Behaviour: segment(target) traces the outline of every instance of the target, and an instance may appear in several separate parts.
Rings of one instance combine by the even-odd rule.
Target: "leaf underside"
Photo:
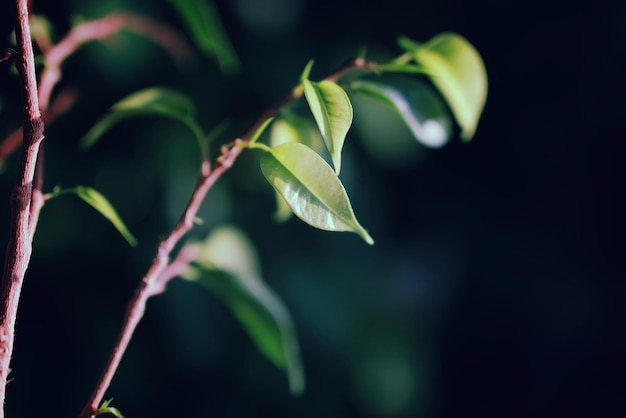
[[[298,143],[286,143],[273,148],[270,152],[266,152],[261,159],[261,166],[263,173],[274,189],[280,193],[296,216],[310,225],[323,230],[334,231],[350,231],[358,234],[369,244],[373,244],[373,240],[364,228],[360,225],[356,219],[346,192],[341,182],[332,169],[319,155],[305,145]]]

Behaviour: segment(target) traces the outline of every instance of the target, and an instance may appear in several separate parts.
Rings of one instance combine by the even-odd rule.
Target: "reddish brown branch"
[[[67,112],[73,105],[76,101],[78,96],[77,92],[72,89],[68,88],[59,92],[46,112],[42,112],[42,119],[45,125],[55,120],[60,116]],[[13,132],[0,143],[0,164],[2,163],[21,145],[23,137],[23,129],[21,128]]]
[[[93,394],[78,418],[94,418],[105,393],[108,388],[136,328],[145,311],[147,300],[152,296],[163,292],[168,281],[181,274],[189,263],[193,261],[184,247],[176,258],[170,262],[170,255],[175,246],[193,226],[193,221],[207,193],[224,172],[228,170],[243,150],[250,139],[266,120],[277,115],[280,110],[301,96],[291,93],[277,104],[266,111],[249,127],[243,135],[228,146],[222,147],[222,154],[217,160],[217,164],[211,171],[211,166],[207,160],[203,161],[200,176],[191,198],[185,210],[178,223],[166,239],[161,242],[156,257],[128,306],[124,323],[113,352]],[[325,79],[331,81],[336,81],[348,71],[358,68],[369,68],[370,63],[360,60],[352,60]]]
[[[193,226],[193,221],[207,193],[221,175],[232,166],[234,161],[243,149],[241,141],[237,141],[234,146],[226,151],[218,166],[207,176],[201,175],[190,200],[178,223],[166,239],[161,242],[156,257],[128,306],[125,321],[112,354],[98,384],[87,405],[81,413],[80,418],[89,418],[94,417],[116,371],[124,353],[140,320],[144,315],[146,303],[149,298],[164,291],[167,281],[178,275],[190,260],[186,260],[183,255],[170,263],[170,254],[180,240]]]
[[[34,184],[39,148],[43,138],[44,126],[39,109],[33,50],[28,19],[28,7],[27,0],[17,0],[16,38],[19,52],[17,65],[21,87],[23,107],[23,135],[24,141],[16,185],[12,198],[12,224],[6,256],[1,290],[2,310],[0,317],[0,418],[4,418],[4,403],[14,338],[14,330],[20,294],[24,277],[31,257],[34,226],[39,213],[40,205],[38,201],[33,202],[34,188],[41,183]],[[41,193],[38,189],[35,193]]]
[[[104,40],[116,34],[123,29],[136,33],[150,39],[164,48],[170,55],[174,61],[183,66],[189,62],[193,55],[190,48],[184,38],[174,29],[151,19],[130,14],[117,12],[96,20],[83,23],[72,29],[63,40],[53,46],[48,44],[47,38],[37,38],[44,53],[46,66],[41,75],[39,89],[39,102],[43,118],[46,123],[53,120],[69,108],[68,104],[74,103],[65,97],[59,104],[65,104],[53,110],[54,102],[49,106],[52,92],[62,77],[61,67],[65,60],[85,44],[92,41]],[[17,130],[0,142],[0,163],[4,161],[22,142],[21,130]]]

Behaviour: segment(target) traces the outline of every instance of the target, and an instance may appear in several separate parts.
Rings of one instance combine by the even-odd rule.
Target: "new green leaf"
[[[164,88],[149,88],[132,94],[113,105],[107,114],[94,125],[80,141],[80,147],[87,148],[93,146],[100,138],[105,133],[120,122],[132,117],[143,116],[156,116],[172,118],[185,124],[191,129],[199,142],[203,142],[203,134],[201,129],[194,120],[195,114],[195,107],[190,98],[179,92]]]
[[[487,97],[487,76],[484,64],[478,52],[466,39],[456,33],[445,33],[437,36],[425,43],[414,49],[413,54],[416,61],[426,69],[431,76],[432,81],[447,101],[456,119],[462,130],[461,134],[463,139],[470,140],[474,134]]]
[[[170,4],[174,7],[186,24],[196,44],[204,52],[215,57],[223,71],[228,72],[234,72],[238,70],[240,65],[237,57],[223,27],[219,16],[211,0],[170,0]]]
[[[434,147],[439,147],[447,143],[452,134],[452,123],[446,105],[442,100],[423,79],[395,74],[384,74],[380,76],[368,76],[352,81],[349,85],[350,90],[359,92],[369,95],[394,109],[410,130],[416,140],[427,146]]]
[[[339,86],[335,83],[330,81],[312,82],[308,80],[303,80],[304,92],[311,111],[321,132],[326,145],[329,151],[336,173],[339,174],[341,166],[341,153],[345,138],[352,122],[353,114],[353,110],[346,92]]]
[[[245,235],[237,229],[229,227],[218,228],[202,243],[187,245],[186,250],[195,252],[195,270],[186,275],[188,279],[196,280],[217,295],[234,314],[259,349],[271,362],[287,373],[290,389],[293,394],[300,394],[304,389],[304,375],[296,332],[289,311],[282,301],[267,285],[261,278],[258,260],[252,245]]]
[[[274,189],[280,193],[294,213],[302,220],[310,225],[320,229],[332,231],[349,231],[359,234],[370,246],[374,242],[365,229],[360,225],[356,219],[347,194],[341,182],[330,166],[316,153],[306,146],[299,143],[285,143],[264,154],[261,160],[261,166],[263,173]]]
[[[275,147],[284,143],[293,143],[298,142],[306,145],[320,154],[324,151],[325,146],[319,131],[311,117],[304,117],[294,113],[286,112],[282,112],[279,118],[276,119],[272,125],[270,136],[270,146]],[[274,219],[279,222],[283,222],[291,218],[292,212],[282,196],[275,190],[277,209],[274,215]]]
[[[109,414],[111,414],[118,418],[124,418],[124,417],[118,409],[114,407],[111,407],[110,404],[111,403],[113,399],[109,399],[109,400],[104,401],[97,411],[96,415]]]
[[[92,207],[113,224],[113,225],[132,247],[137,246],[137,241],[125,225],[114,208],[104,196],[94,189],[82,186],[79,186],[66,192],[74,192],[75,194]],[[62,191],[57,194],[63,193]]]

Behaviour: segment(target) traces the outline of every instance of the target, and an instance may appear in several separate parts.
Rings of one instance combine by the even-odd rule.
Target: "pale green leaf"
[[[137,241],[125,225],[114,208],[104,196],[94,189],[83,186],[79,186],[75,188],[67,191],[67,192],[74,193],[80,198],[91,206],[113,224],[113,225],[132,247],[137,246]],[[64,193],[62,190],[59,194]]]
[[[261,278],[257,257],[252,244],[244,234],[236,228],[222,227],[217,229],[202,243],[189,246],[186,249],[195,251],[195,267],[198,274],[194,278],[217,295],[233,313],[247,332],[262,354],[278,367],[286,372],[291,392],[296,395],[304,391],[304,374],[296,332],[289,311],[282,301]]]
[[[170,0],[170,3],[177,11],[186,24],[197,46],[205,53],[209,55],[214,56],[223,71],[228,72],[234,72],[238,71],[240,66],[239,61],[225,31],[218,13],[212,0]]]
[[[316,153],[305,145],[298,143],[285,143],[264,154],[261,161],[261,166],[263,173],[272,186],[280,193],[295,214],[306,223],[320,229],[332,231],[350,231],[358,234],[369,244],[373,244],[373,240],[364,228],[360,225],[356,219],[347,194],[341,182],[330,166]]]
[[[162,88],[149,88],[132,94],[113,105],[107,114],[94,125],[80,141],[80,147],[87,148],[93,146],[106,132],[119,123],[131,117],[144,116],[157,116],[175,119],[187,125],[193,132],[200,144],[203,140],[203,134],[201,129],[194,120],[195,112],[195,107],[192,101],[186,95],[170,89]]]
[[[463,37],[454,33],[443,33],[433,38],[420,46],[413,51],[414,59],[430,73],[432,81],[447,101],[462,131],[461,134],[463,139],[470,140],[474,134],[486,101],[488,85],[486,70],[482,58],[474,47]]]
[[[124,417],[118,409],[114,407],[111,407],[110,405],[113,399],[111,397],[111,399],[103,401],[102,405],[99,408],[96,414],[97,415],[107,414],[111,414],[118,418],[124,418]]]
[[[256,142],[260,137],[263,133],[267,127],[274,119],[273,117],[265,120],[261,125],[252,135],[249,141],[252,143]]]
[[[276,119],[272,125],[270,136],[270,146],[275,147],[284,143],[298,142],[306,145],[314,150],[319,154],[323,154],[325,146],[319,130],[316,126],[314,121],[309,117],[304,117],[294,113],[284,112]],[[289,219],[293,213],[284,199],[277,191],[275,191],[277,208],[273,218],[278,222],[283,222]]]
[[[442,100],[423,79],[396,74],[384,74],[380,76],[368,76],[352,81],[349,85],[350,90],[367,94],[390,106],[400,116],[415,138],[421,143],[430,147],[439,147],[448,142],[452,135],[452,121],[446,106]]]
[[[308,80],[303,80],[304,92],[311,111],[321,132],[326,145],[329,151],[336,173],[339,174],[341,167],[341,154],[346,135],[352,123],[353,113],[352,107],[346,92],[339,86],[335,83],[330,81],[312,82]]]
[[[302,83],[304,80],[308,80],[314,61],[312,58],[311,60],[309,60],[304,69],[300,77],[300,82]]]

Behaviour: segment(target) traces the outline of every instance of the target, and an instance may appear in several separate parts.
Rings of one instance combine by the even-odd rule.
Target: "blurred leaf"
[[[432,147],[439,147],[447,143],[452,134],[452,123],[446,106],[440,97],[422,79],[394,74],[384,74],[380,76],[370,76],[357,79],[348,85],[351,90],[367,94],[391,107],[404,121],[414,136],[420,143]]]
[[[49,199],[63,194],[67,194],[71,193],[76,195],[92,207],[113,224],[113,225],[129,244],[134,247],[137,245],[137,241],[125,225],[114,208],[104,196],[94,189],[83,186],[78,186],[74,189],[56,190],[50,194]]]
[[[348,96],[342,88],[335,83],[328,81],[316,82],[312,82],[308,80],[303,80],[303,84],[305,96],[310,108],[324,139],[326,145],[330,153],[336,173],[339,174],[341,167],[341,153],[345,138],[352,122],[353,112]]]
[[[52,43],[55,38],[54,28],[50,20],[46,17],[42,15],[31,15],[30,21],[31,27],[31,34],[34,39],[39,39],[43,38]]]
[[[216,294],[230,309],[262,353],[273,363],[282,370],[286,371],[291,393],[298,396],[304,389],[304,375],[296,332],[288,310],[282,301],[267,285],[261,278],[256,254],[252,245],[246,236],[236,228],[222,227],[217,229],[202,243],[189,245],[188,249],[196,251],[195,265],[197,274],[195,279]]]
[[[170,4],[174,7],[185,22],[195,41],[198,47],[204,52],[215,57],[222,71],[230,73],[238,71],[240,66],[238,59],[234,50],[223,27],[218,13],[211,0],[170,0]]]
[[[356,219],[346,192],[342,184],[330,166],[316,153],[305,145],[298,143],[285,143],[264,154],[261,161],[261,166],[263,173],[272,186],[281,194],[294,213],[301,219],[310,225],[320,229],[332,231],[349,231],[359,234],[368,244],[373,245],[373,240]]]
[[[408,52],[412,53],[419,48],[422,44],[411,39],[405,36],[400,36],[397,41],[398,45],[403,49]]]
[[[132,117],[143,116],[155,116],[171,118],[182,122],[192,130],[199,143],[203,143],[203,135],[202,130],[193,119],[195,115],[195,106],[189,97],[179,92],[164,88],[149,88],[132,94],[113,105],[107,114],[94,125],[80,141],[80,147],[87,148],[93,146],[100,138],[105,133],[118,123]]]
[[[461,135],[464,140],[471,140],[474,134],[487,97],[487,76],[484,64],[477,50],[463,37],[454,33],[443,33],[433,38],[413,51],[414,59],[430,73],[432,81],[447,101],[456,119],[462,130]]]
[[[427,71],[421,66],[413,64],[407,63],[402,63],[390,62],[388,63],[381,63],[376,66],[377,70],[384,72],[390,72],[410,74],[427,74]]]

